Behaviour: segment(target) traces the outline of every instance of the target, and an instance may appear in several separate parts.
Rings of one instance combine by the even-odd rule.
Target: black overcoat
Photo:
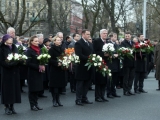
[[[17,47],[13,44],[12,45],[12,49],[11,49],[3,43],[0,46],[0,57],[1,73],[1,83],[2,81],[1,88],[1,103],[4,104],[9,104],[20,103],[21,101],[21,96],[20,83],[19,66],[19,62],[7,62],[6,59],[8,55],[9,54],[14,53],[18,53],[18,51]]]
[[[134,58],[132,58],[124,57],[123,63],[123,67],[135,67]],[[132,48],[134,44],[132,40],[131,43],[133,44],[131,44],[126,40],[122,41],[122,42],[120,46],[123,47],[132,49],[130,48]]]
[[[75,79],[78,80],[88,80],[92,79],[93,72],[93,68],[92,68],[89,70],[87,70],[88,67],[84,65],[87,63],[87,62],[89,55],[93,53],[93,45],[90,43],[87,44],[82,38],[77,42],[75,44],[75,51],[76,55],[78,55],[80,60],[80,64],[77,64],[75,71]]]
[[[112,72],[119,72],[120,70],[120,60],[117,58],[113,58],[112,56],[112,60],[108,59],[106,60],[107,62],[106,63],[108,67],[111,71]],[[109,41],[108,43],[110,43],[114,45],[115,50],[113,53],[113,54],[117,54],[117,49],[118,51],[119,47],[116,43],[114,44],[113,43]]]
[[[102,52],[102,50],[104,43],[101,38],[99,38],[93,41],[93,46],[95,54],[96,54],[102,57],[103,61],[104,59],[106,63],[106,57],[104,57],[104,52]],[[103,73],[97,72],[95,74],[95,84],[107,84],[107,74],[105,77],[101,74]]]
[[[28,60],[27,58],[26,64],[28,67],[28,88],[30,92],[35,92],[43,90],[43,74],[45,73],[39,72],[39,60],[37,60],[37,58],[38,54],[31,48],[29,47],[26,54],[27,54]]]
[[[50,49],[49,48],[49,53],[51,57],[49,61],[49,87],[60,88],[62,88],[66,86],[65,74],[65,70],[62,69],[61,66],[58,66],[58,62],[57,57],[59,57],[63,52],[62,48],[61,47],[61,46],[52,45]]]

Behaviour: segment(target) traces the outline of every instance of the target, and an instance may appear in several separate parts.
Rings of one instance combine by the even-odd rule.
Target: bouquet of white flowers
[[[112,43],[108,43],[104,45],[103,46],[102,51],[105,53],[109,53],[107,54],[112,55],[115,50],[114,45]]]
[[[51,57],[48,53],[48,51],[46,47],[43,47],[41,48],[42,54],[41,54],[36,58],[39,60],[39,64],[42,65],[47,65],[49,61],[49,60]]]
[[[8,61],[12,61],[10,60],[14,61],[25,60],[29,58],[25,55],[23,55],[15,53],[14,54],[12,53],[8,55],[7,60]]]
[[[37,58],[39,61],[40,66],[41,65],[45,65],[48,64],[48,60],[52,57],[48,54],[40,54]]]
[[[95,70],[101,73],[102,73],[102,74],[105,78],[106,74],[110,77],[111,75],[110,71],[111,72],[106,65],[106,64],[102,58],[103,57],[99,57],[101,56],[95,54],[91,54],[88,59],[87,64],[86,62],[85,66],[88,66],[88,71],[91,67],[92,66],[93,66],[97,69]]]
[[[104,45],[103,44],[102,52],[105,52],[103,53],[108,54],[108,59],[112,62],[113,53],[115,50],[114,45],[112,43],[108,43]]]
[[[67,70],[69,67],[70,62],[71,64],[71,59],[69,59],[67,55],[63,54],[61,56],[57,57],[59,63],[61,63],[61,67],[63,70]]]
[[[71,54],[73,55],[69,55],[68,59],[73,63],[80,63],[79,55],[78,57],[76,54]]]
[[[96,66],[101,66],[102,58],[103,57],[99,57],[101,56],[95,54],[91,54],[88,58],[88,60],[86,64],[84,65],[87,66],[88,66],[88,71],[91,67],[92,66],[98,67]]]

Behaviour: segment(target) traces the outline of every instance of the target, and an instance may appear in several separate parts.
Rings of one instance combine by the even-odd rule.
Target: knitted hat
[[[11,39],[11,36],[7,34],[5,34],[2,38],[2,42],[5,43],[10,37]]]

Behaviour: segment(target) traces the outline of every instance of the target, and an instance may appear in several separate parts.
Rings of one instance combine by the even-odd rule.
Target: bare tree
[[[16,4],[13,6],[9,6],[5,4],[4,3],[4,8],[6,8],[2,10],[4,11],[0,11],[0,32],[4,34],[5,34],[8,27],[10,27],[10,26],[15,28],[16,30],[16,34],[20,36],[20,35],[24,35],[26,33],[33,27],[37,24],[41,22],[43,20],[39,17],[41,12],[46,8],[46,4],[42,4],[44,5],[36,12],[37,14],[33,19],[29,26],[26,26],[24,27],[26,16],[26,10],[27,12],[26,4],[26,0],[13,0],[10,2],[14,2]],[[2,5],[2,1],[0,1],[1,3]]]

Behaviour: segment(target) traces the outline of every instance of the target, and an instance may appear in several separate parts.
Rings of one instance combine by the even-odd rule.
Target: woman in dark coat
[[[49,61],[49,88],[53,98],[53,105],[54,107],[63,106],[60,102],[60,97],[59,99],[60,93],[61,93],[63,88],[64,88],[66,84],[65,79],[65,72],[61,67],[61,63],[58,62],[57,57],[59,57],[63,52],[63,51],[60,45],[61,45],[61,41],[59,37],[55,37],[54,39],[54,43],[51,47],[49,51],[50,56],[51,54],[51,59]]]
[[[7,115],[16,114],[15,110],[14,109],[14,103],[21,103],[20,84],[19,67],[19,62],[17,61],[6,61],[8,54],[14,53],[18,53],[18,49],[17,48],[13,43],[13,39],[7,34],[3,36],[1,45],[0,46],[0,56],[1,74],[1,78],[2,82],[1,87],[1,103],[5,105],[5,112]]]
[[[43,90],[43,73],[40,71],[38,70],[43,69],[41,70],[45,71],[45,66],[43,65],[39,65],[39,61],[37,60],[37,56],[40,55],[40,49],[38,45],[39,44],[38,39],[36,36],[32,36],[29,41],[28,45],[29,45],[27,52],[28,60],[27,58],[26,64],[28,67],[28,82],[29,96],[28,94],[31,110],[36,111],[41,110],[43,109],[38,106],[38,95],[39,91]]]

